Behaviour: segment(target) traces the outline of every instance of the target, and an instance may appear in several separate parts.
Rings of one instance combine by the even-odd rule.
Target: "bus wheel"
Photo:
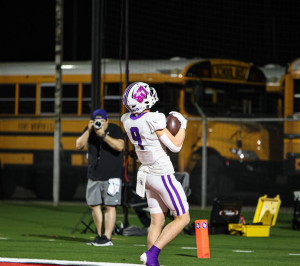
[[[210,155],[207,159],[207,179],[206,202],[207,204],[211,205],[215,197],[230,196],[233,191],[234,185],[233,181],[230,178],[226,172],[226,169],[223,161],[221,157],[217,155]],[[191,203],[199,205],[201,204],[202,192],[202,186],[201,182],[202,174],[202,161],[199,161],[191,172],[191,176],[190,180],[192,193],[190,199]]]
[[[16,189],[17,185],[15,180],[14,177],[9,170],[5,164],[3,168],[0,167],[0,195],[1,199],[10,199],[11,197],[14,193]]]

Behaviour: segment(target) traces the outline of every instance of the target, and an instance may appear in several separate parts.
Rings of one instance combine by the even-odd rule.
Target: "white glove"
[[[181,125],[180,129],[181,128],[186,129],[187,125],[187,121],[183,116],[183,115],[178,112],[174,111],[172,111],[168,113],[172,115],[175,117],[180,121]]]

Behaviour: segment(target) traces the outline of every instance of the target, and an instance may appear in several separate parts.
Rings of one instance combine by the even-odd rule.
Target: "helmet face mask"
[[[128,110],[129,111],[134,114],[139,114],[143,112],[144,110],[149,109],[159,100],[157,96],[157,94],[154,88],[151,88],[148,84],[141,82],[134,82],[127,87],[123,96],[123,103],[124,105]]]

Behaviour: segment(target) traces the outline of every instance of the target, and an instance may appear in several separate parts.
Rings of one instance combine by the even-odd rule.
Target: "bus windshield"
[[[149,83],[150,87],[154,87],[157,93],[159,100],[159,101],[155,103],[155,104],[151,110],[154,111],[158,111],[165,114],[167,117],[170,111],[179,111],[179,106],[180,90],[181,86],[179,84],[163,83]]]
[[[191,81],[186,83],[184,106],[185,104],[185,110],[192,115],[199,115],[198,111],[193,103],[197,103],[202,109],[207,116],[214,117],[243,117],[247,118],[266,117],[277,117],[278,115],[277,111],[278,99],[278,94],[266,92],[265,86],[236,83],[217,82],[205,81]]]

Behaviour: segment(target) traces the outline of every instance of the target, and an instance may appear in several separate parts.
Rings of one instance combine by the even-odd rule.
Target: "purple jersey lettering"
[[[144,150],[144,147],[141,145],[142,143],[141,137],[139,133],[139,129],[136,127],[131,127],[130,130],[133,140],[137,141],[139,146],[140,146],[141,150]]]

